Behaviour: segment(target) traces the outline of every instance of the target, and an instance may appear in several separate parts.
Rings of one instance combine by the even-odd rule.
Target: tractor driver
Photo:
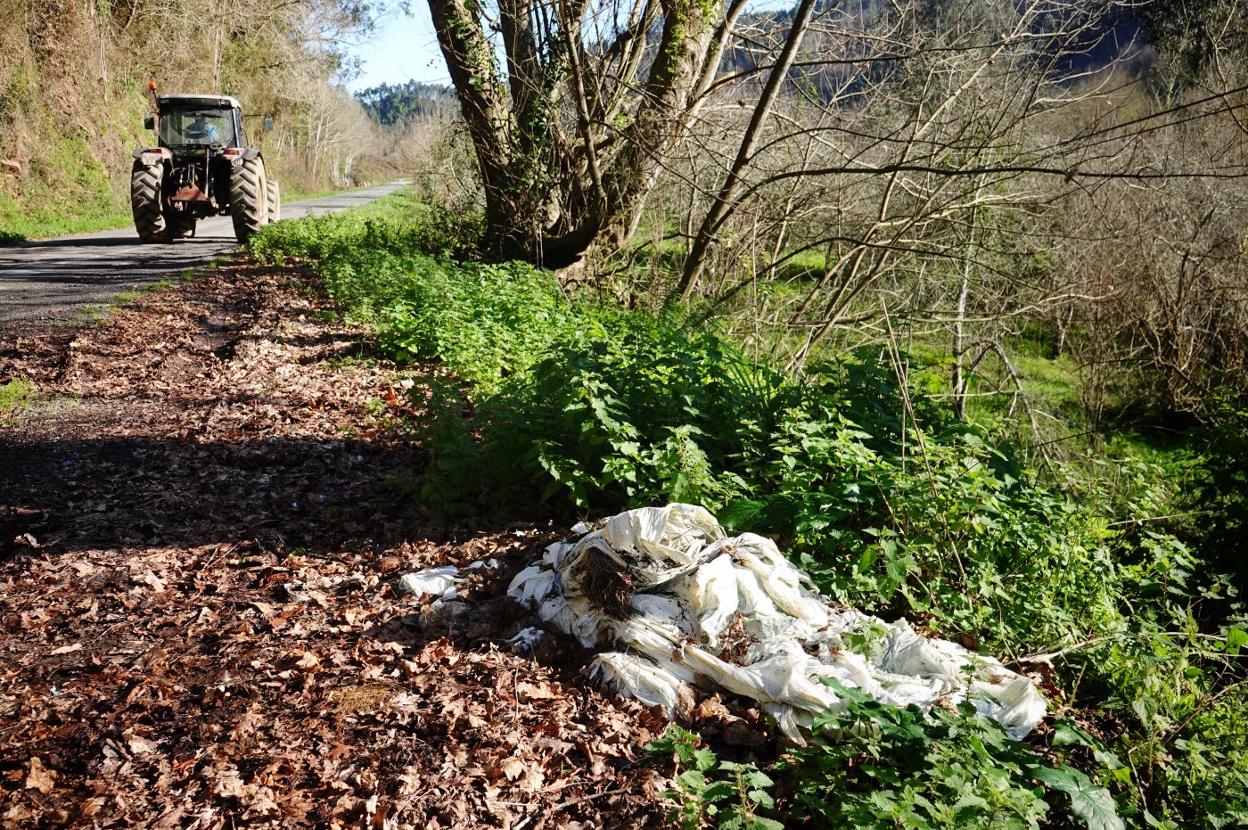
[[[217,143],[220,139],[219,130],[216,124],[211,121],[202,113],[196,113],[193,121],[186,129],[185,134],[187,138],[200,142]]]

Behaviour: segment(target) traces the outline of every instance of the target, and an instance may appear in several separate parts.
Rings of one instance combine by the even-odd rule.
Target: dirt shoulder
[[[39,390],[35,405],[0,420],[0,826],[89,825],[105,827],[363,826],[388,827],[653,827],[659,776],[643,762],[642,745],[664,728],[661,719],[637,705],[595,692],[572,661],[543,666],[505,644],[520,621],[502,594],[511,575],[553,536],[554,529],[488,517],[447,528],[419,510],[411,485],[424,459],[409,424],[420,419],[401,390],[415,381],[393,366],[371,358],[362,332],[334,321],[307,277],[291,269],[263,269],[240,261],[142,299],[99,325],[73,329],[31,325],[0,330],[0,382],[23,377]],[[481,564],[471,575],[466,613],[451,617],[395,590],[398,575],[432,564]]]

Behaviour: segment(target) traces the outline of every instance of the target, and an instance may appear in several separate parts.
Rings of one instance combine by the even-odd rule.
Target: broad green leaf
[[[704,748],[696,750],[693,754],[693,762],[696,769],[704,772],[712,769],[715,765],[717,760],[713,751]]]
[[[1064,719],[1057,721],[1054,725],[1052,742],[1053,746],[1062,746],[1081,745],[1091,747],[1099,747],[1099,742],[1072,720]]]
[[[1065,793],[1070,797],[1072,811],[1085,822],[1089,830],[1125,830],[1125,824],[1117,814],[1115,801],[1107,790],[1095,784],[1083,773],[1068,767],[1058,769],[1042,767],[1031,772],[1034,778],[1052,789]]]
[[[757,788],[764,788],[773,786],[774,782],[770,777],[761,771],[753,770],[744,775],[744,780],[749,786]]]
[[[693,792],[698,792],[702,790],[706,787],[706,781],[703,773],[697,770],[686,770],[677,777],[677,782],[682,790]]]
[[[716,781],[703,790],[700,797],[703,804],[708,804],[730,798],[735,795],[735,790],[731,783],[727,781]]]
[[[746,825],[747,830],[784,830],[784,825],[777,821],[770,819],[756,816],[750,818]]]

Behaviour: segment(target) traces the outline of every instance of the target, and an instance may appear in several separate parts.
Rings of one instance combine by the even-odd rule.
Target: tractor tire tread
[[[277,180],[273,178],[268,178],[266,184],[267,222],[270,224],[281,220],[281,201],[280,186]]]
[[[132,170],[131,189],[131,207],[136,230],[141,240],[145,242],[163,242],[168,240],[168,223],[163,213],[161,202],[161,192],[164,169],[157,165],[146,165],[136,164]]]
[[[236,237],[240,243],[246,243],[250,237],[268,223],[267,184],[263,161],[258,157],[253,159],[246,159],[239,166],[232,168],[230,178],[230,210]]]

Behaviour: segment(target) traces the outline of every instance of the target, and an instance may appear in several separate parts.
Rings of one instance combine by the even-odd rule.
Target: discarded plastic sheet
[[[519,652],[531,651],[543,637],[545,633],[541,628],[533,627],[526,627],[518,632],[506,642]]]
[[[401,588],[417,597],[433,596],[449,600],[458,597],[457,586],[463,581],[456,567],[450,565],[431,568],[402,576],[398,582]]]
[[[826,677],[894,706],[972,703],[978,713],[996,719],[1015,740],[1025,737],[1045,715],[1045,702],[1029,679],[1009,670],[993,657],[975,654],[954,643],[920,636],[904,619],[890,624],[852,609],[837,608],[811,590],[808,576],[781,555],[773,541],[749,532],[730,539],[709,511],[693,505],[675,504],[660,508],[643,508],[619,514],[576,541],[549,545],[541,559],[516,574],[507,593],[537,614],[542,621],[600,651],[591,664],[593,674],[623,694],[675,714],[687,713],[694,702],[694,687],[706,685],[759,702],[790,739],[802,744],[817,714],[846,707]]]

